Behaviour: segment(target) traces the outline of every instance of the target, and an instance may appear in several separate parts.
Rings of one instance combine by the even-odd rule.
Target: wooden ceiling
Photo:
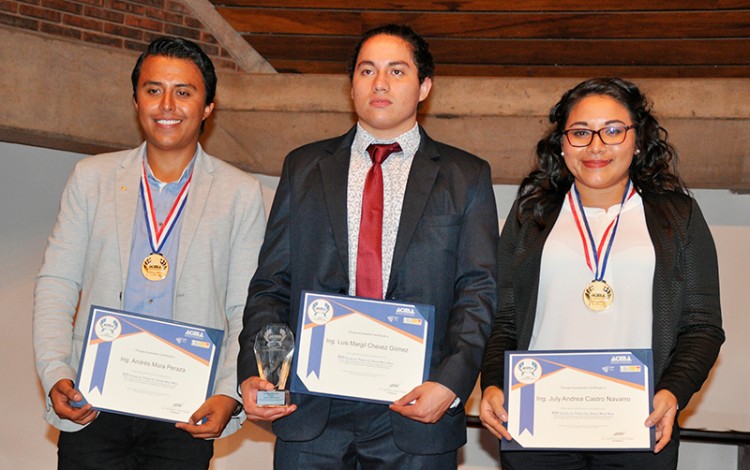
[[[713,78],[750,77],[750,0],[672,0],[582,1],[527,0],[512,2],[501,0],[400,0],[376,2],[365,0],[211,0],[218,12],[280,73],[345,73],[350,52],[360,34],[373,27],[390,22],[409,24],[429,41],[439,75],[513,77],[580,77],[608,75],[657,78],[698,77]]]

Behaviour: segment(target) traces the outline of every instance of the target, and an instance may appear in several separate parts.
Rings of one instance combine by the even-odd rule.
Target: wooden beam
[[[247,73],[276,73],[275,69],[242,38],[215,9],[209,0],[181,0],[192,11],[195,16],[224,48],[243,71]]]
[[[584,40],[502,39],[490,41],[479,39],[456,39],[434,38],[429,41],[431,51],[436,63],[479,65],[486,63],[504,65],[548,66],[554,64],[565,66],[601,65],[618,66],[634,65],[643,66],[722,66],[750,65],[750,38],[703,39],[599,40],[588,39]],[[282,35],[243,34],[246,40],[254,45],[268,60],[305,58],[315,60],[347,60],[358,38],[345,36],[337,37]]]
[[[612,76],[642,78],[750,78],[750,65],[703,65],[689,66],[681,65],[655,66],[633,65],[580,65],[570,66],[548,65],[525,65],[455,64],[437,63],[436,74],[443,77],[451,76],[458,77],[543,77],[551,78],[560,77],[583,77]],[[279,73],[306,74],[338,74],[347,73],[347,62],[343,60],[338,61],[328,60],[311,60],[271,59],[271,63]]]
[[[522,2],[511,0],[445,0],[429,2],[422,0],[388,0],[377,2],[369,0],[213,0],[216,6],[232,6],[252,8],[264,7],[269,8],[275,7],[354,10],[421,11],[428,9],[432,11],[507,11],[511,12],[536,11],[587,11],[594,8],[600,11],[626,11],[633,10],[656,11],[685,10],[687,3],[683,0],[630,0],[626,2],[600,2],[594,5],[589,0],[570,0],[563,2],[556,0],[526,0]],[[747,0],[690,0],[690,9],[701,10],[741,9],[748,7]]]
[[[408,24],[426,38],[521,39],[602,39],[705,38],[732,38],[747,36],[750,14],[746,11],[661,11],[607,12],[594,11],[580,12],[548,12],[518,13],[501,11],[464,13],[460,12],[381,12],[369,10],[333,10],[219,7],[215,10],[239,33],[329,36],[358,36],[367,30],[386,23],[399,23]],[[312,15],[316,21],[309,21]]]

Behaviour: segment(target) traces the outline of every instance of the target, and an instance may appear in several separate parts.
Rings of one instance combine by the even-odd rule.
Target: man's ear
[[[211,114],[215,106],[215,103],[211,103],[207,105],[204,108],[203,120],[207,119]]]
[[[420,96],[419,101],[421,102],[425,100],[429,94],[432,85],[432,81],[430,77],[425,77],[421,84],[420,85]]]

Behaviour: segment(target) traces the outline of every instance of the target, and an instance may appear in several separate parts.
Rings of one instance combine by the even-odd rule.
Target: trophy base
[[[260,407],[280,407],[289,405],[290,401],[290,395],[288,390],[268,391],[259,391],[257,392],[256,405]]]

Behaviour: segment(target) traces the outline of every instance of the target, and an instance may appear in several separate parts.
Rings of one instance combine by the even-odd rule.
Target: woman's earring
[[[635,151],[635,155],[639,155],[641,153],[640,149],[636,149]]]
[[[564,155],[564,151],[561,151],[561,156],[564,157],[565,153]]]

